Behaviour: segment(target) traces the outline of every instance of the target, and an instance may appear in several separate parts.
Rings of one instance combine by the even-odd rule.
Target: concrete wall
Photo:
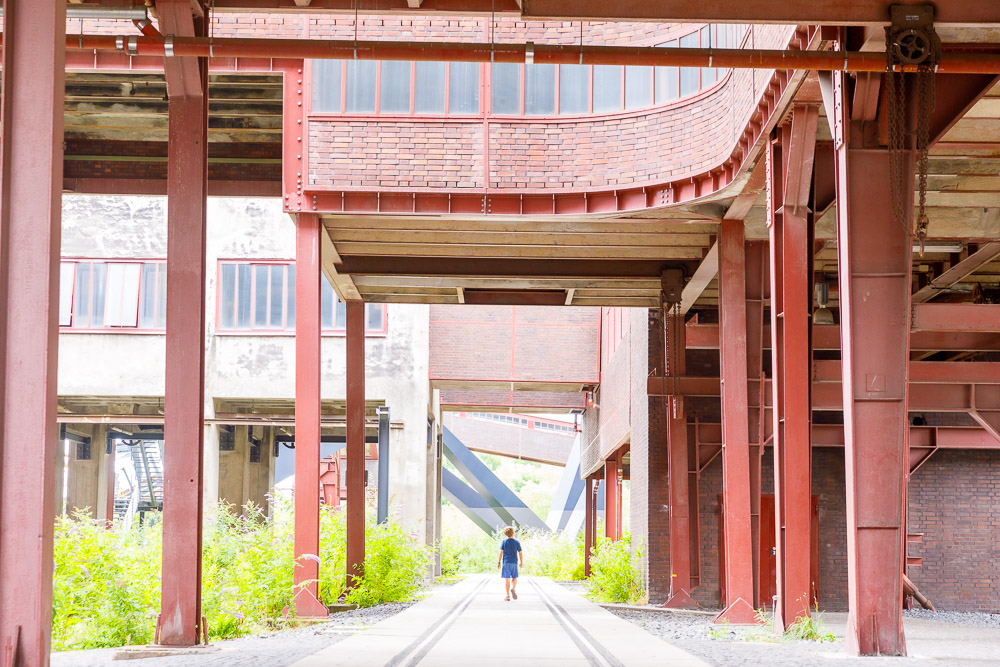
[[[233,335],[217,332],[218,264],[220,260],[293,260],[296,229],[277,199],[209,199],[206,304],[207,309],[205,417],[214,417],[215,399],[294,399],[294,336],[289,332],[272,335]],[[388,333],[366,338],[366,392],[368,400],[382,401],[391,408],[391,419],[402,427],[393,431],[393,451],[390,467],[390,495],[395,503],[405,506],[400,517],[414,529],[423,532],[428,498],[427,418],[432,400],[428,380],[429,325],[427,305],[388,305]],[[164,389],[164,335],[160,333],[89,333],[66,331],[60,334],[59,365],[59,396],[106,397],[110,405],[118,397],[162,397]],[[161,197],[122,197],[64,196],[62,251],[64,257],[107,259],[125,258],[162,259],[166,256],[166,199]],[[252,484],[245,476],[252,472],[231,459],[244,454],[218,451],[217,428],[206,427],[206,500],[221,498],[236,503],[238,477],[240,501],[263,502],[264,476],[261,472]],[[345,338],[341,335],[324,335],[322,343],[322,396],[324,400],[345,398]]]

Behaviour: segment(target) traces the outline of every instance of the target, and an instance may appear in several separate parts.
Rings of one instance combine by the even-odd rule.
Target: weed
[[[791,639],[821,642],[832,642],[836,640],[836,636],[831,632],[827,630],[822,621],[821,616],[818,612],[815,615],[807,617],[799,617],[786,631],[785,636]]]

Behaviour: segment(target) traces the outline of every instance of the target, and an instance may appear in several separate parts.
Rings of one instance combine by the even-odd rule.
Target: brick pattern
[[[646,524],[644,538],[646,553],[644,560],[645,580],[651,603],[664,603],[669,597],[671,582],[669,524],[669,504],[667,430],[666,415],[662,398],[648,396],[646,392],[646,378],[650,373],[661,372],[663,360],[663,324],[661,312],[657,309],[635,311],[632,321],[632,331],[643,331],[643,345],[637,345],[633,352],[633,368],[645,371],[632,373],[633,410],[632,457],[637,449],[645,449],[646,468],[644,472],[646,488],[645,498],[636,499],[637,494],[632,494],[632,526],[636,525],[637,513],[641,515],[640,523]],[[633,464],[633,480],[637,475]]]
[[[710,91],[671,105],[586,118],[456,118],[422,121],[337,119],[328,116],[310,120],[309,170],[311,186],[322,187],[483,189],[487,158],[483,143],[489,138],[489,188],[504,191],[532,191],[574,188],[579,190],[642,186],[682,180],[705,172],[722,163],[736,147],[736,141],[769,79],[771,71],[743,70],[726,73],[730,78]],[[640,37],[656,27],[615,24],[600,43],[658,43],[668,37]],[[572,28],[559,24],[545,27],[532,24],[530,30],[512,30],[510,38],[569,43]],[[757,26],[753,41],[758,48],[783,48],[790,36],[790,28],[782,26]],[[431,32],[435,39],[461,38],[462,21],[441,19]],[[385,38],[416,38],[421,32],[414,26],[412,32],[397,32],[397,25],[385,28]],[[470,31],[469,40],[482,39]]]
[[[309,163],[310,182],[316,185],[336,185],[340,187],[421,187],[459,189],[464,188],[482,188],[485,177],[482,146],[482,128],[478,122],[311,121],[309,127]]]
[[[452,408],[479,408],[496,407],[529,410],[533,408],[541,409],[548,408],[565,410],[585,408],[585,398],[583,393],[577,392],[524,391],[495,391],[471,389],[442,389],[440,393],[440,405]]]
[[[430,379],[435,380],[469,380],[566,382],[588,384],[598,382],[598,365],[600,316],[597,308],[508,306],[432,305],[430,309]]]
[[[909,568],[909,576],[938,609],[1000,613],[1000,578],[998,571],[1000,556],[1000,451],[992,450],[973,451],[941,450],[912,476],[909,485],[908,533],[923,533],[923,543],[909,545],[909,555],[923,558],[922,566]]]

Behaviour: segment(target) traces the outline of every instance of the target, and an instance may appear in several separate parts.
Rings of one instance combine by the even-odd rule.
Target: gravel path
[[[1000,614],[996,614],[972,612],[938,611],[931,611],[923,609],[912,609],[903,611],[904,617],[917,618],[932,621],[959,624],[978,627],[995,628],[1000,628]]]
[[[216,667],[238,665],[242,667],[283,667],[335,643],[407,608],[416,602],[388,604],[334,614],[328,622],[307,627],[268,632],[242,638],[215,642],[221,651],[196,655],[185,655],[112,662],[116,649],[101,649],[52,653],[51,667],[103,667],[112,665],[128,667]]]
[[[837,638],[832,642],[773,639],[766,628],[719,627],[712,624],[712,616],[674,613],[663,611],[638,611],[609,608],[612,613],[643,628],[652,634],[693,654],[714,665],[731,666],[765,664],[771,666],[828,664],[832,659],[839,665],[870,665],[895,664],[907,667],[941,667],[945,665],[1000,665],[1000,634],[991,631],[981,638],[982,631],[971,632],[972,637],[949,637],[969,630],[967,622],[982,628],[984,624],[997,624],[997,615],[947,612],[907,614],[920,617],[912,626],[908,621],[908,643],[913,645],[910,658],[875,657],[857,658],[845,654],[843,638],[845,614],[831,614],[829,623],[824,623],[827,632],[833,632]],[[928,641],[936,632],[941,636],[941,644],[948,644],[943,653],[935,654],[928,650]],[[937,621],[964,624],[965,628],[942,631]],[[917,639],[920,634],[931,635],[922,642]]]

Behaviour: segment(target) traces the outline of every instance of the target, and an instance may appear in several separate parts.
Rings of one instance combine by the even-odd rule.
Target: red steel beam
[[[164,494],[161,602],[158,643],[175,646],[193,646],[201,643],[201,572],[205,333],[208,88],[207,63],[204,59],[176,58],[164,63],[169,103],[169,127],[167,187],[168,217],[166,355],[164,410]],[[192,19],[189,0],[158,3],[161,27],[177,35],[205,34],[205,21]]]
[[[2,133],[0,144],[0,453],[0,655],[6,665],[47,665],[49,661],[52,614],[53,529],[58,431],[56,423],[57,326],[63,145],[59,138],[63,132],[65,4],[5,0],[5,28],[16,38],[3,42]]]
[[[294,575],[294,598],[296,615],[300,617],[325,617],[329,613],[318,597],[318,563],[311,557],[319,554],[319,518],[321,403],[321,284],[322,277],[321,236],[324,232],[318,215],[302,213],[296,216],[295,347],[295,503],[294,553],[296,564]],[[339,481],[336,501],[339,505]]]
[[[721,351],[723,442],[723,516],[725,540],[725,608],[715,619],[716,623],[750,624],[755,622],[752,548],[747,384],[746,273],[743,221],[723,220],[719,227],[719,274]]]
[[[848,650],[864,655],[906,655],[902,618],[902,575],[904,570],[906,485],[908,469],[907,375],[909,352],[909,320],[912,261],[912,197],[903,197],[906,214],[902,225],[896,218],[884,184],[892,182],[888,149],[864,143],[864,134],[852,125],[847,102],[848,76],[837,72],[833,81],[835,105],[834,129],[837,163],[838,266],[840,295],[847,502],[849,615],[846,642]],[[904,178],[905,193],[913,188],[913,153],[908,151],[903,158],[908,178]]]
[[[968,351],[985,352],[1000,351],[1000,337],[993,333],[965,331],[915,331],[910,334],[910,349],[914,351]],[[719,349],[719,325],[690,322],[687,325],[688,349]],[[813,350],[840,350],[840,327],[836,325],[812,325]],[[770,327],[765,324],[764,341],[770,350]]]
[[[851,51],[782,50],[568,45],[521,43],[366,41],[309,39],[211,38],[167,35],[163,38],[139,36],[126,36],[104,35],[76,35],[66,37],[66,49],[88,52],[121,52],[132,47],[138,56],[154,56],[275,59],[317,59],[427,61],[649,66],[714,67],[741,69],[885,72],[885,58],[881,52]],[[936,66],[939,74],[997,74],[1000,70],[1000,54],[986,52],[974,53],[944,51]],[[917,66],[904,66],[903,70],[915,72]]]
[[[346,462],[347,521],[346,556],[348,585],[353,586],[355,579],[363,574],[365,551],[365,437],[365,304],[359,300],[346,301]]]
[[[585,480],[584,496],[585,504],[584,539],[584,573],[585,577],[589,577],[591,572],[591,551],[595,544],[596,532],[596,513],[597,485],[592,476],[588,476]]]
[[[891,4],[924,4],[923,0],[846,0],[817,2],[813,0],[787,0],[779,3],[768,0],[712,0],[705,2],[693,3],[682,0],[662,0],[658,2],[644,2],[640,0],[627,0],[610,4],[602,0],[532,0],[524,3],[522,17],[540,20],[579,20],[583,19],[672,22],[733,22],[790,24],[861,25],[881,26],[888,24],[889,8]],[[962,25],[977,24],[996,24],[996,13],[976,0],[949,0],[936,4],[935,23],[941,25],[953,23]],[[242,4],[248,0],[223,0],[227,2]]]
[[[1000,255],[1000,242],[990,242],[982,245],[978,250],[939,275],[928,284],[913,294],[910,301],[915,304],[927,302],[953,285],[995,259]]]
[[[692,582],[691,535],[692,530],[689,473],[689,452],[687,414],[684,395],[677,394],[666,397],[661,406],[666,411],[668,471],[670,592],[665,607],[672,608],[697,607],[690,594],[693,589]],[[663,323],[664,339],[664,368],[671,374],[664,379],[667,386],[685,374],[684,333],[685,327],[681,318],[677,327],[673,314],[665,314]],[[671,350],[677,350],[678,354],[672,355]]]
[[[769,154],[769,222],[772,250],[771,256],[772,306],[771,310],[774,424],[775,521],[777,560],[777,589],[776,624],[786,629],[799,619],[809,616],[811,511],[810,382],[811,269],[812,255],[809,240],[809,201],[814,161],[818,108],[811,105],[795,105],[791,121],[781,131],[780,149],[773,145]]]
[[[745,250],[746,271],[747,377],[749,459],[750,469],[750,505],[754,592],[754,609],[761,608],[765,602],[761,593],[760,558],[759,548],[760,540],[761,472],[764,435],[764,404],[761,399],[764,388],[763,361],[763,316],[765,295],[764,290],[766,263],[764,259],[767,253],[765,241],[747,241]]]
[[[605,536],[610,540],[616,541],[621,538],[620,515],[620,479],[618,474],[619,456],[617,452],[606,460],[605,465],[604,489],[605,495]]]
[[[1000,305],[959,303],[917,303],[912,305],[912,315],[911,330],[916,331],[986,332],[993,333],[1000,333]]]

